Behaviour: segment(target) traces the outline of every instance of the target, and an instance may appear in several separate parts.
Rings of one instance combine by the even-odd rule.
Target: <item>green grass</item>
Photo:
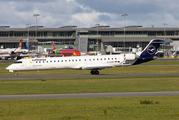
[[[99,93],[106,92],[120,92],[141,91],[179,91],[179,77],[139,77],[135,78],[85,78],[65,79],[48,79],[44,81],[40,80],[25,80],[5,81],[0,81],[0,93],[1,95],[12,94],[45,94],[50,93],[48,94],[59,93],[94,93],[101,92]]]
[[[100,74],[138,74],[161,73],[178,73],[179,71],[179,66],[164,66],[160,65],[162,66],[136,66],[120,67],[110,68],[108,69],[100,70]],[[79,70],[65,69],[61,69],[59,70],[40,70],[39,72],[35,71],[18,71],[18,74],[21,75],[44,75],[49,74],[47,75],[64,74],[90,74],[90,70]],[[3,75],[13,75],[15,74],[8,71],[4,68],[0,68],[0,76]]]
[[[0,67],[6,67],[10,65],[11,64],[13,63],[0,63]]]
[[[89,98],[51,99],[29,100],[0,100],[0,119],[5,120],[43,120],[45,119],[50,120],[54,119],[67,120],[71,119],[74,120],[120,120],[118,119],[127,120],[150,120],[154,119],[156,120],[160,119],[165,120],[174,119],[179,120],[179,96],[168,96],[166,97],[133,97],[99,98]],[[54,79],[34,80],[26,80],[4,81],[0,81],[0,94],[3,95],[7,94],[11,95],[16,94],[35,94],[58,93],[82,93],[109,92],[154,91],[179,91],[179,77],[137,77],[133,78],[96,78],[62,79]],[[143,74],[152,73],[178,73],[179,71],[178,66],[164,66],[137,66],[123,67],[113,68],[107,69],[100,71],[100,74],[138,74],[145,73]],[[88,70],[75,70],[65,69],[63,70],[44,70],[39,72],[35,71],[25,71],[19,72],[20,75],[57,74],[90,74]],[[0,75],[13,75],[13,73],[10,73],[3,68],[0,68]],[[153,101],[153,104],[140,104],[140,101],[144,101],[146,100]],[[159,64],[154,61],[153,63],[147,63],[150,64]],[[165,64],[161,61],[160,64]]]
[[[30,100],[0,100],[0,119],[5,120],[58,120],[56,119],[65,120],[70,120],[68,119],[77,120],[133,120],[172,120],[170,119],[179,120],[179,96],[170,96],[168,97],[133,97],[111,98],[86,98],[64,99],[52,99]],[[153,104],[140,104],[140,101],[148,100],[153,101]]]
[[[160,64],[158,65],[163,64],[179,64],[179,61],[165,61],[155,60],[153,61],[152,61],[144,63],[142,64],[146,64],[150,65],[155,64],[153,65],[158,64]]]
[[[160,64],[158,65],[163,64],[179,64],[179,61],[149,61],[151,62],[142,63],[145,64],[149,64],[147,65],[154,64]]]

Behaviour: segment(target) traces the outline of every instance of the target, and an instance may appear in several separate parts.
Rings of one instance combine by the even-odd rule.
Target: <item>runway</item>
[[[14,76],[16,75],[12,76],[14,75],[10,76],[1,76],[0,79],[1,81],[8,80],[26,80],[30,79],[28,80],[33,79],[60,79],[75,78],[104,78],[119,77],[119,78],[122,77],[149,77],[164,76],[179,76],[179,73],[165,73],[159,74],[161,73],[157,73],[153,74],[107,74],[93,75],[89,74],[81,75],[83,74],[77,75],[20,75]]]
[[[179,95],[179,91],[158,91],[156,92],[125,92],[103,93],[82,93],[66,94],[42,94],[26,95],[0,95],[0,100],[15,99],[49,99],[66,98],[92,98],[109,97],[134,97],[151,96],[174,96]]]

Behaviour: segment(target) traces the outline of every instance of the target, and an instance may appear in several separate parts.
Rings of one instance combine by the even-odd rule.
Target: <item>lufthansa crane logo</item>
[[[153,54],[155,54],[156,50],[154,46],[150,45],[152,46],[150,46],[147,48],[147,52],[152,55]]]

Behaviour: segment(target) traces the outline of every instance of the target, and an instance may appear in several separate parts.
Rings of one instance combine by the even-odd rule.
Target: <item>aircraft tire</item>
[[[95,74],[98,75],[99,75],[99,71],[95,71]]]
[[[95,70],[91,70],[91,74],[94,75],[98,75],[99,73],[99,71],[97,70],[93,71]]]
[[[93,70],[91,70],[91,74],[94,75],[95,73],[95,71]]]

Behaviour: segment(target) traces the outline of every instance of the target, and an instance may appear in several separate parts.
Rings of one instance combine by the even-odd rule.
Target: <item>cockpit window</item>
[[[21,61],[18,61],[14,62],[14,64],[18,64],[23,62]]]

